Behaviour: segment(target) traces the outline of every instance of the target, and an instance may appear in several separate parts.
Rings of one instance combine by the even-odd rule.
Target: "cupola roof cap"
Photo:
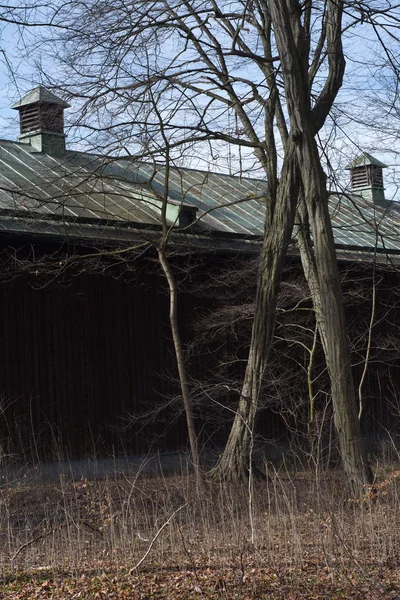
[[[354,168],[366,166],[371,165],[383,168],[385,168],[388,166],[378,160],[370,154],[366,152],[363,152],[350,163],[346,168],[348,170],[354,169]]]
[[[17,110],[25,106],[33,104],[40,104],[44,103],[56,105],[66,108],[71,107],[68,103],[54,94],[49,90],[42,86],[38,86],[32,90],[27,93],[23,98],[12,105],[11,108]]]

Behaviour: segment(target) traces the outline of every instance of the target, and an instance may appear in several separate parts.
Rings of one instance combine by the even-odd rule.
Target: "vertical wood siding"
[[[53,282],[35,290],[29,277],[21,277],[0,286],[0,390],[2,407],[7,409],[0,418],[3,448],[7,443],[10,452],[22,450],[28,454],[38,452],[42,457],[60,453],[76,456],[93,453],[142,453],[158,447],[157,437],[163,428],[160,424],[150,425],[143,421],[126,428],[128,416],[133,413],[148,412],[154,404],[176,393],[174,385],[165,375],[174,372],[174,363],[169,341],[168,324],[168,298],[157,290],[151,277],[141,285],[130,285],[110,277],[86,275],[72,278],[67,285]],[[178,419],[163,439],[163,447],[171,449],[185,443],[184,420]],[[161,411],[159,419],[168,419],[168,411]]]
[[[77,457],[85,455],[140,454],[150,451],[185,448],[187,444],[185,418],[177,413],[176,406],[161,409],[153,419],[138,420],[128,425],[130,415],[146,414],[160,404],[178,395],[179,391],[174,380],[176,370],[168,321],[168,299],[156,275],[147,270],[134,284],[102,275],[83,275],[72,277],[66,282],[50,282],[37,289],[36,278],[26,275],[0,284],[0,444],[4,453],[25,454],[25,458]],[[394,421],[388,401],[400,387],[400,361],[398,357],[391,365],[371,364],[364,387],[365,409],[364,423],[369,436],[375,435],[382,426],[392,426]],[[184,340],[189,341],[192,334],[191,325],[199,300],[188,294],[181,294],[180,326]],[[267,410],[260,415],[259,434],[266,439],[281,437],[283,433],[282,419],[273,411]],[[216,441],[222,444],[221,432],[226,435],[230,427],[216,424]],[[203,367],[201,360],[194,365],[194,376],[201,378]],[[205,439],[209,440],[214,432],[203,430]],[[359,366],[355,372],[357,381],[361,372]]]

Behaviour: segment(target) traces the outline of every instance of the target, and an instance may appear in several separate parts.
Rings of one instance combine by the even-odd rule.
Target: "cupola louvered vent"
[[[351,170],[351,181],[352,189],[374,186],[383,188],[383,173],[382,168],[375,165],[366,165],[364,166],[356,167]]]
[[[347,167],[350,171],[351,188],[353,192],[377,202],[384,202],[383,168],[387,166],[367,153],[363,153],[358,157]]]
[[[46,131],[63,134],[64,132],[64,125],[63,108],[58,105],[54,105],[47,103],[40,104],[36,104],[20,107],[20,132],[22,134],[34,131]]]
[[[20,118],[20,136],[19,141],[25,143],[29,143],[34,150],[51,154],[59,155],[65,153],[64,114],[64,109],[70,105],[42,86],[40,86],[30,92],[19,101],[12,106],[13,109],[18,110]]]

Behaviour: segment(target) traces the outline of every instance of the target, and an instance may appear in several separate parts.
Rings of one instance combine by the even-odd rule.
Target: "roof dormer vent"
[[[19,111],[20,121],[20,132],[19,141],[25,143],[29,143],[35,151],[56,155],[65,154],[64,114],[64,109],[70,105],[42,86],[39,86],[30,92],[19,101],[14,104],[11,108]]]
[[[196,223],[196,219],[197,215],[196,215],[198,208],[194,206],[191,206],[186,204],[182,204],[179,211],[178,226],[180,228],[184,228],[189,227]]]
[[[387,166],[369,154],[364,152],[349,164],[347,168],[350,172],[351,188],[352,192],[377,203],[385,202],[383,180],[383,173],[382,169]]]

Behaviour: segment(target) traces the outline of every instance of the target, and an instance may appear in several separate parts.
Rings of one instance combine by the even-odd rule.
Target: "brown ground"
[[[331,472],[317,478],[309,473],[275,473],[265,482],[258,482],[250,504],[247,488],[228,488],[213,483],[202,497],[196,498],[191,477],[116,477],[101,481],[60,482],[56,484],[25,484],[22,479],[0,489],[0,598],[16,599],[172,599],[274,600],[355,598],[360,599],[386,599],[400,597],[400,473],[391,468],[381,470],[377,497],[372,504],[367,493],[364,502],[351,502],[345,495],[339,473]],[[150,552],[138,569],[132,569],[145,555],[151,545]],[[178,508],[177,513],[154,540],[157,533]]]

